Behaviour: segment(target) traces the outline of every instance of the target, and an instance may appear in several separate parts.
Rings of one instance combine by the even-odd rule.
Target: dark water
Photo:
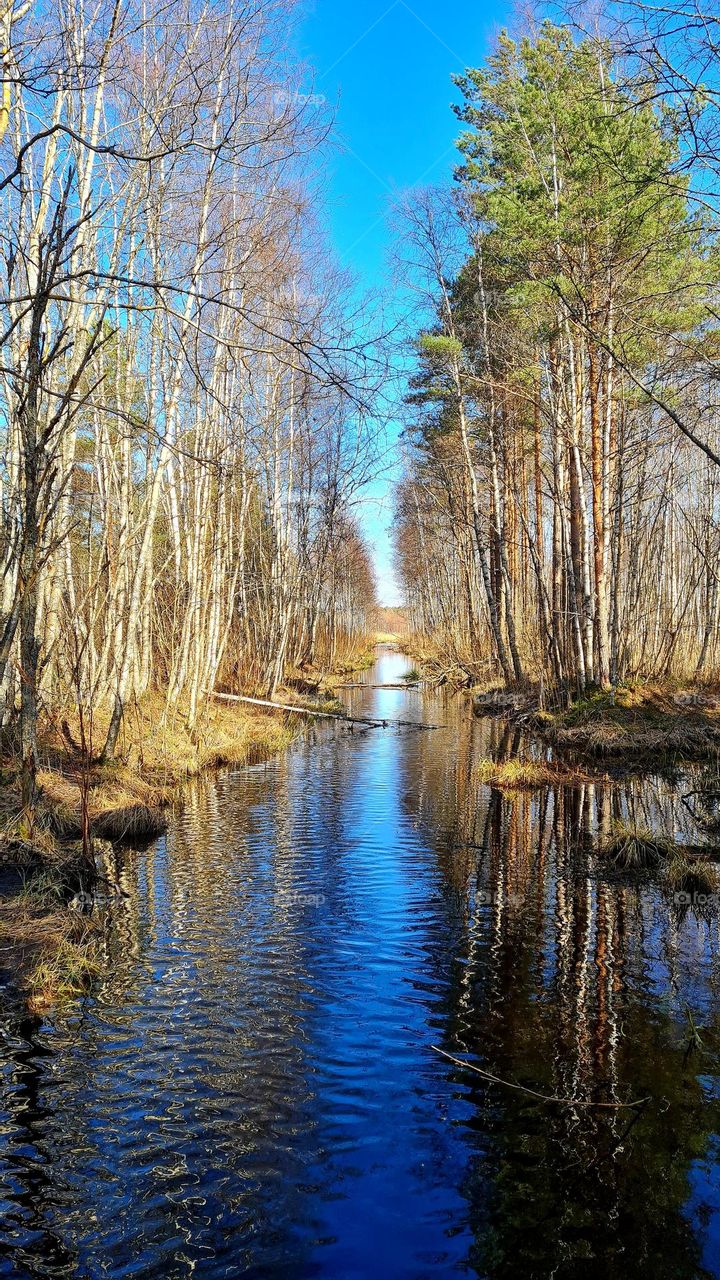
[[[675,787],[657,780],[631,787],[559,789],[505,797],[476,782],[478,757],[512,747],[498,726],[472,720],[466,702],[408,691],[365,689],[346,694],[355,710],[446,724],[438,731],[312,729],[286,755],[266,766],[229,773],[194,788],[167,836],[147,852],[119,854],[114,870],[130,897],[108,921],[108,972],[92,996],[40,1027],[5,1020],[0,1056],[0,1276],[279,1277],[695,1277],[720,1274],[720,1179],[718,1175],[718,925],[713,913],[676,905],[654,879],[632,883],[609,873],[593,847],[614,816],[631,809],[658,826],[681,831],[686,818]],[[492,1073],[547,1095],[622,1101],[651,1096],[640,1110],[599,1110],[547,1103],[452,1066],[431,1045],[465,1056]],[[397,679],[406,660],[385,653],[371,679]]]

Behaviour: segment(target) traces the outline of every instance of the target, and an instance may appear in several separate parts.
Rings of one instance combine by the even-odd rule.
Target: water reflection
[[[445,724],[439,731],[315,729],[277,762],[197,784],[167,837],[146,853],[118,854],[109,869],[129,895],[109,921],[107,976],[92,998],[44,1028],[7,1023],[0,1059],[0,1274],[10,1276],[408,1276],[719,1275],[716,1155],[718,924],[691,911],[681,914],[655,884],[611,875],[596,849],[615,818],[633,813],[648,824],[694,838],[678,789],[663,781],[503,795],[475,782],[478,757],[514,749],[501,726],[472,720],[462,700],[370,687],[347,692],[355,707],[392,719]],[[640,1111],[583,1109],[547,1104],[454,1067],[431,1051],[432,1043],[471,1059],[495,1075],[546,1094],[610,1101],[652,1097]],[[388,654],[368,683],[397,680],[405,662]]]

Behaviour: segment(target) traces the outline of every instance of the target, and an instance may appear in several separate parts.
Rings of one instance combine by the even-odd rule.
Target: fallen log
[[[247,695],[234,695],[213,690],[203,689],[204,694],[226,700],[233,701],[291,713],[303,714],[315,717],[331,719],[348,724],[359,724],[369,727],[384,727],[398,726],[422,730],[443,727],[438,725],[430,725],[413,721],[393,719],[380,719],[352,716],[342,712],[327,712],[308,707],[290,704],[281,704],[265,699],[254,698]]]
[[[404,682],[392,682],[376,684],[365,686],[375,690],[385,689],[394,690],[400,690],[415,689],[419,687],[419,686],[417,681],[409,682],[402,681]]]
[[[318,717],[336,719],[342,719],[345,717],[339,712],[325,712],[309,707],[291,704],[280,704],[265,699],[261,699],[244,695],[235,695],[206,689],[202,691],[211,696],[226,700],[254,705],[289,712],[312,715]]]

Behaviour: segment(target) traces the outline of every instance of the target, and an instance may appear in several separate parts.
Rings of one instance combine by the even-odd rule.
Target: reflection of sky
[[[94,991],[29,1043],[11,1033],[0,1043],[0,1274],[164,1276],[372,1277],[653,1276],[653,1280],[691,1280],[720,1273],[720,1184],[718,1180],[718,923],[676,914],[656,878],[618,878],[576,836],[598,826],[604,791],[587,789],[503,796],[478,783],[476,765],[508,741],[494,721],[473,719],[464,700],[395,687],[410,663],[384,650],[376,667],[344,695],[355,716],[439,725],[433,732],[317,724],[266,765],[221,773],[190,785],[165,837],[145,853],[115,851],[107,867],[129,895],[114,906],[107,924],[111,962]],[[653,1097],[635,1124],[627,1113],[572,1114],[454,1069],[430,1047],[465,1055],[506,1081],[564,1096]],[[650,778],[635,799],[648,813],[662,792],[669,815],[678,804],[667,783]],[[688,1008],[704,1042],[686,1062]],[[707,1270],[695,1265],[696,1242]]]
[[[335,151],[327,172],[331,239],[340,262],[357,277],[359,290],[387,291],[391,285],[388,257],[393,243],[387,215],[395,197],[407,187],[446,183],[455,163],[454,142],[460,128],[449,106],[459,98],[449,77],[484,59],[496,30],[507,19],[511,6],[504,0],[488,0],[482,4],[461,0],[441,7],[436,0],[365,0],[358,6],[332,0],[316,0],[300,32],[301,53],[316,70],[311,90],[336,106]],[[399,588],[393,575],[390,532],[392,487],[399,473],[398,426],[396,422],[389,429],[390,469],[369,487],[361,511],[362,523],[373,552],[382,603],[397,603]],[[398,297],[388,305],[388,318],[401,314],[404,299]]]

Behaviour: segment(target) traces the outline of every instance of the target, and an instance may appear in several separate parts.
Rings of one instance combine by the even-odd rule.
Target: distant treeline
[[[381,633],[389,635],[401,635],[407,633],[407,613],[404,608],[395,606],[381,606],[376,609],[374,617],[376,630]]]

